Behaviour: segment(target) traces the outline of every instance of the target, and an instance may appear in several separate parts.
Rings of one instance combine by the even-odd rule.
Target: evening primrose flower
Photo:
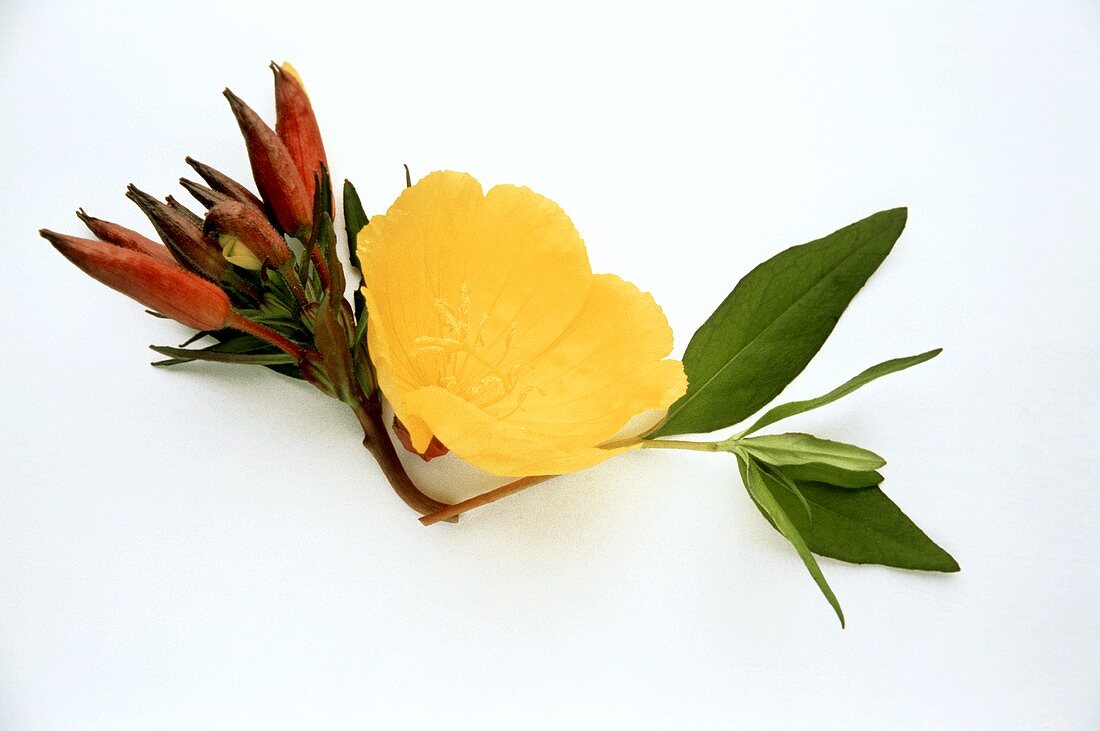
[[[413,448],[423,453],[434,437],[462,459],[492,474],[511,476],[560,474],[587,468],[636,445],[603,446],[634,416],[650,409],[665,409],[686,391],[686,378],[680,362],[666,359],[673,345],[672,330],[652,296],[614,275],[592,273],[583,241],[560,206],[526,188],[500,184],[485,194],[475,178],[458,172],[435,172],[404,191],[385,215],[376,215],[357,237],[368,314],[368,343],[381,388],[408,433]]]

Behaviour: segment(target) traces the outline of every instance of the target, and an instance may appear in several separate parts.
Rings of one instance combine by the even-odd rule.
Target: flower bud
[[[227,326],[233,313],[228,297],[219,287],[202,278],[148,255],[125,248],[42,230],[40,234],[67,258],[86,273],[106,285],[134,299],[149,308],[196,330],[217,330]]]
[[[286,146],[274,131],[262,121],[256,113],[227,88],[224,93],[229,102],[245,140],[254,179],[263,199],[267,204],[283,231],[295,236],[302,236],[308,233],[311,223],[312,203],[292,158]]]
[[[202,218],[193,212],[171,195],[168,195],[165,200],[168,206],[178,213],[178,214],[192,225],[202,227]]]
[[[327,160],[320,131],[308,96],[297,72],[288,62],[280,67],[273,62],[270,67],[274,73],[276,112],[276,132],[286,147],[299,173],[310,200],[314,198],[315,184],[315,175],[320,173],[323,166],[327,168]]]
[[[216,204],[207,212],[204,228],[207,237],[218,241],[222,248],[222,256],[230,262],[247,269],[258,270],[265,263],[275,268],[279,268],[291,260],[292,254],[281,234],[275,230],[263,214],[254,208],[236,201],[226,201]]]
[[[97,238],[108,243],[145,254],[169,264],[177,265],[176,261],[168,249],[161,244],[157,243],[137,232],[119,225],[89,215],[82,209],[78,209],[77,215]]]
[[[239,201],[253,206],[262,211],[266,209],[263,202],[245,186],[217,170],[190,157],[184,159],[206,182],[214,191]]]
[[[176,259],[188,269],[214,281],[219,281],[227,268],[227,264],[219,249],[205,240],[200,227],[174,209],[131,185],[126,194],[145,213],[161,238]]]
[[[218,203],[233,200],[230,196],[220,193],[208,187],[184,178],[180,178],[179,182],[206,210]]]

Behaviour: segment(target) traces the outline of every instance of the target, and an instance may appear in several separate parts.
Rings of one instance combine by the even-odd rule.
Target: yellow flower
[[[385,215],[378,215],[360,232],[357,243],[365,282],[369,345],[382,391],[409,432],[414,449],[425,450],[434,436],[458,456],[491,474],[513,476],[562,474],[592,466],[630,447],[601,447],[638,413],[668,406],[686,391],[686,379],[680,362],[665,359],[674,344],[671,329],[653,297],[614,275],[593,275],[582,239],[560,206],[526,188],[501,184],[485,194],[473,176],[454,172],[435,172],[404,191]]]

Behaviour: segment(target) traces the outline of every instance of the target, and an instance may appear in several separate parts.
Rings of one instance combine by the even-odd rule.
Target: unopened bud
[[[92,240],[73,237],[43,230],[39,233],[68,259],[85,272],[102,283],[126,295],[153,310],[196,330],[217,330],[226,327],[233,314],[228,296],[219,287],[204,279],[146,254]]]
[[[227,89],[224,93],[229,102],[245,140],[254,179],[261,195],[284,232],[298,237],[308,233],[311,223],[312,203],[296,166],[286,146],[275,132],[244,102]]]
[[[183,187],[206,209],[211,208],[215,204],[233,199],[208,187],[184,178],[180,178],[179,183]]]
[[[215,169],[190,157],[185,157],[186,163],[192,167],[214,191],[239,201],[253,206],[262,211],[266,209],[264,203],[244,185]]]
[[[179,262],[192,271],[215,281],[219,281],[227,268],[227,264],[218,247],[212,245],[204,238],[202,228],[171,207],[131,185],[128,188],[127,197],[134,201],[148,218],[165,244]]]
[[[288,62],[280,66],[272,63],[271,68],[274,73],[276,112],[276,132],[286,147],[299,173],[310,200],[312,201],[316,185],[314,176],[321,173],[323,167],[327,169],[327,160],[319,127],[308,96],[297,72]]]
[[[176,261],[169,250],[162,244],[157,243],[137,232],[114,223],[90,216],[82,209],[78,209],[77,215],[97,238],[108,243],[145,254],[169,264],[177,265]]]
[[[215,205],[207,212],[204,230],[207,237],[216,239],[222,247],[223,258],[246,269],[258,270],[265,263],[275,268],[280,267],[291,260],[292,254],[283,237],[257,209],[235,201],[225,201]]]
[[[189,209],[170,194],[165,200],[168,206],[178,213],[192,225],[202,227],[202,218]]]

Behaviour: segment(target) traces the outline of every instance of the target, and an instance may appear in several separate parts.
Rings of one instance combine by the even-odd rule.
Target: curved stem
[[[381,405],[374,400],[352,406],[365,433],[364,445],[376,460],[396,493],[407,505],[422,515],[434,514],[452,507],[445,503],[433,499],[420,491],[405,470],[384,426]],[[457,523],[457,514],[443,518]]]
[[[455,521],[460,514],[467,511],[496,501],[539,483],[549,480],[553,476],[528,476],[517,480],[513,482],[424,516],[419,521],[427,527],[441,521]]]

